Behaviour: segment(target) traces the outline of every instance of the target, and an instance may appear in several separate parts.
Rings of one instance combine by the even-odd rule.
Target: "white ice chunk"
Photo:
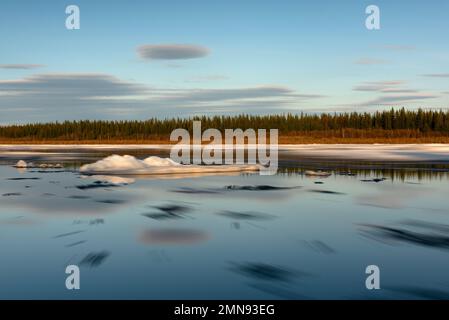
[[[111,184],[120,185],[126,185],[131,184],[135,182],[135,179],[122,177],[109,175],[93,175],[89,176],[82,176],[83,179],[92,179],[94,180],[106,182]]]
[[[168,158],[162,158],[154,156],[141,160],[129,155],[119,156],[121,155],[112,155],[94,163],[84,165],[80,168],[80,172],[91,174],[109,174],[132,175],[153,175],[176,174],[201,173],[214,173],[233,172],[256,171],[260,169],[260,165],[186,165],[177,163]]]
[[[14,167],[19,168],[27,168],[28,166],[26,162],[22,160],[19,160],[14,166]]]

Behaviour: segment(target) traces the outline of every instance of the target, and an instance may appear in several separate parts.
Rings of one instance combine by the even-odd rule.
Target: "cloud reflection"
[[[203,242],[209,239],[209,235],[205,232],[200,230],[191,229],[171,228],[165,229],[152,229],[144,230],[139,236],[139,242],[146,244],[157,244],[178,245],[191,244]]]

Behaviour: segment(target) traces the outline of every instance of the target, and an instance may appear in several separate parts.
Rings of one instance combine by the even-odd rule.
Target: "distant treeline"
[[[95,121],[87,120],[0,126],[0,140],[29,140],[33,141],[46,140],[76,141],[91,140],[99,140],[103,141],[114,140],[142,140],[167,139],[172,131],[177,128],[182,128],[192,131],[192,120],[201,120],[202,130],[210,128],[216,128],[220,130],[240,128],[244,130],[250,128],[279,129],[280,136],[298,136],[336,138],[384,137],[391,138],[411,137],[415,138],[426,137],[449,137],[449,111],[416,110],[410,111],[403,109],[393,110],[370,113],[363,113],[353,112],[349,113],[297,114],[269,115],[247,115],[202,117],[163,119],[152,118],[147,120],[137,121]]]

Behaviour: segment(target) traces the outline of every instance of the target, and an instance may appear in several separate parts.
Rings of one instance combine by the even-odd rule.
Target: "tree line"
[[[202,116],[198,117],[162,119],[154,118],[137,121],[124,120],[120,121],[88,120],[8,125],[0,126],[0,139],[63,140],[116,140],[120,139],[133,140],[153,139],[157,137],[167,139],[174,129],[183,128],[192,131],[192,121],[197,120],[201,121],[202,129],[215,128],[220,130],[240,128],[244,130],[250,128],[279,129],[279,135],[291,135],[321,133],[326,132],[330,135],[344,136],[344,132],[395,132],[398,136],[403,132],[413,132],[415,136],[423,135],[428,136],[436,135],[441,136],[449,136],[449,111],[437,110],[407,110],[403,108],[395,110],[394,109],[372,113],[364,112],[308,114],[253,115],[217,116]]]

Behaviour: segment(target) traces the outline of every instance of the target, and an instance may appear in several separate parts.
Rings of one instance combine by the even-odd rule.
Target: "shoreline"
[[[449,162],[449,144],[284,144],[278,146],[279,154],[285,159],[290,159],[293,161],[304,159],[331,160],[392,161],[426,161]],[[158,151],[169,152],[172,145],[164,144],[111,144],[107,145],[101,144],[44,144],[38,145],[30,144],[26,145],[0,144],[0,158],[4,158],[42,154],[54,155],[61,154],[69,154],[87,152],[102,152],[111,153],[115,152],[119,154],[126,152],[132,153],[138,151]],[[236,148],[255,148],[255,145],[237,145]]]
[[[440,144],[442,145],[449,144],[449,139],[430,139],[426,140],[418,139],[394,139],[390,140],[382,139],[377,140],[371,139],[339,139],[319,140],[310,139],[295,141],[291,141],[288,139],[279,139],[278,144],[280,146],[293,145],[419,145]],[[54,140],[36,141],[15,141],[11,140],[5,141],[0,140],[0,146],[42,146],[46,145],[51,146],[56,146],[60,145],[65,146],[71,145],[82,146],[114,146],[121,145],[126,146],[130,145],[141,146],[173,146],[178,144],[178,142],[172,141],[161,141],[157,140],[139,141],[132,140],[108,141],[89,140],[81,141],[75,141],[71,140],[65,141]],[[203,141],[201,145],[207,145],[210,141]],[[266,144],[270,143],[269,138]]]

